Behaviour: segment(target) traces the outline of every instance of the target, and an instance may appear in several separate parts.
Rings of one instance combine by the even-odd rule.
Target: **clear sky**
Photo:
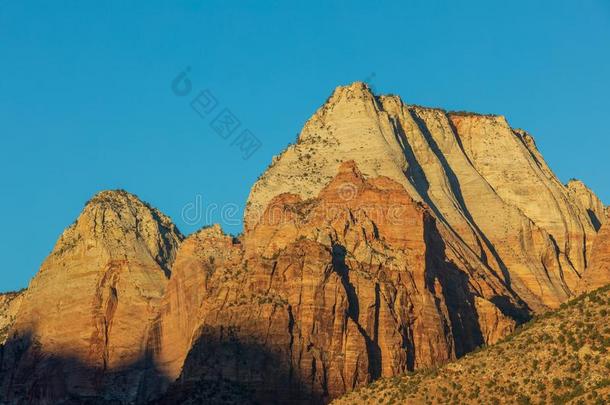
[[[239,211],[222,226],[231,233],[241,232],[241,213],[251,185],[275,155],[294,139],[307,119],[338,85],[366,79],[378,93],[397,93],[408,103],[505,115],[513,126],[530,130],[551,167],[564,182],[575,176],[591,186],[606,203],[610,203],[610,132],[608,128],[610,85],[610,0],[560,1],[284,1],[16,1],[0,0],[0,221],[0,291],[25,287],[64,229],[77,217],[85,202],[100,189],[125,188],[171,216],[183,233],[189,233],[212,221],[221,221],[214,204]],[[240,149],[218,135],[211,126],[212,116],[200,117],[189,105],[189,98],[172,93],[172,79],[189,66],[193,95],[207,89],[217,99],[217,111],[226,108],[263,143],[250,159],[243,160]],[[187,209],[198,203],[212,214],[199,217]]]

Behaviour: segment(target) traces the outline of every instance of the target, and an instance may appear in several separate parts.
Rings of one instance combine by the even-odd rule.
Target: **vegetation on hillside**
[[[495,345],[473,352],[455,362],[447,364],[437,369],[423,370],[402,376],[378,380],[337,400],[335,404],[460,404],[469,403],[492,404],[602,404],[610,403],[610,307],[610,284],[602,288],[579,297],[564,304],[556,311],[546,313],[521,326],[517,331]]]

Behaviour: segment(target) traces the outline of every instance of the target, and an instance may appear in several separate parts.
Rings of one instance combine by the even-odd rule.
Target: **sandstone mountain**
[[[96,195],[87,205],[75,223],[66,229],[24,294],[2,355],[2,398],[9,401],[25,400],[29,403],[56,403],[65,398],[103,396],[108,399],[132,400],[136,398],[146,359],[146,341],[151,323],[163,294],[178,245],[182,237],[167,217],[138,200],[135,196],[122,191],[107,191]]]
[[[353,162],[345,162],[334,179],[313,199],[304,200],[293,194],[280,194],[273,199],[256,225],[238,243],[212,227],[186,239],[178,254],[160,322],[161,348],[158,368],[169,372],[169,381],[180,376],[178,384],[208,383],[220,377],[255,393],[255,397],[263,404],[283,398],[307,402],[312,398],[325,401],[381,376],[389,376],[450,361],[482,344],[494,342],[511,331],[527,314],[524,304],[498,278],[488,273],[483,263],[470,267],[477,259],[461,249],[452,234],[442,235],[433,216],[426,207],[412,200],[401,185],[385,177],[365,179]]]
[[[547,166],[529,133],[511,128],[502,116],[455,113],[404,104],[397,96],[375,96],[362,82],[339,88],[304,126],[297,143],[276,157],[251,190],[244,219],[244,233],[239,238],[224,234],[218,225],[205,228],[184,239],[169,218],[125,191],[105,191],[92,198],[76,222],[66,230],[26,291],[5,305],[0,324],[8,333],[0,358],[0,397],[9,403],[56,403],[62,401],[102,403],[324,403],[375,380],[448,363],[483,345],[495,344],[533,316],[558,307],[578,293],[609,283],[610,234],[603,204],[582,182],[572,181],[564,186]]]
[[[337,405],[350,404],[512,404],[546,403],[559,404],[610,404],[610,327],[607,322],[610,311],[610,286],[606,286],[562,305],[560,309],[537,318],[519,328],[517,332],[508,336],[500,343],[467,356],[438,369],[429,369],[403,376],[379,380],[371,385],[353,392],[332,403]]]
[[[423,202],[430,207],[436,218],[462,239],[465,245],[496,273],[535,310],[556,306],[572,295],[586,266],[586,253],[590,250],[598,225],[606,219],[600,215],[599,200],[585,186],[566,188],[554,175],[538,151],[532,137],[523,130],[513,130],[502,116],[455,113],[404,104],[397,96],[374,96],[363,82],[337,89],[327,102],[306,124],[297,142],[276,158],[271,166],[253,187],[249,198],[245,220],[246,231],[252,226],[264,208],[275,195],[285,192],[294,192],[307,199],[313,196],[336,174],[337,162],[353,159],[366,176],[387,176],[402,185],[414,200]]]

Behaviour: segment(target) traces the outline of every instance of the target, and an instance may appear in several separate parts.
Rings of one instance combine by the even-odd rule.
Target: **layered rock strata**
[[[580,284],[579,292],[588,292],[604,286],[610,282],[610,223],[606,221],[601,228],[592,248],[590,264],[585,272]]]
[[[435,217],[463,240],[476,256],[494,271],[535,310],[542,311],[549,307],[555,307],[572,295],[586,266],[586,255],[596,234],[596,225],[587,209],[598,215],[598,203],[585,201],[582,194],[572,192],[559,182],[537,150],[532,137],[523,131],[513,130],[502,116],[456,113],[404,104],[397,96],[374,96],[362,82],[339,88],[305,125],[296,143],[274,159],[272,165],[252,188],[245,217],[246,230],[252,228],[273,196],[286,192],[296,193],[303,198],[314,197],[335,174],[339,162],[353,159],[367,177],[386,176],[401,184],[413,199],[427,204]]]
[[[280,194],[273,199],[259,220],[239,242],[223,235],[217,227],[205,230],[187,239],[179,251],[158,326],[161,332],[158,368],[169,372],[168,380],[179,377],[177,385],[191,386],[223,379],[253,392],[256,398],[265,403],[278,399],[307,402],[311,400],[325,401],[381,376],[390,376],[410,370],[444,363],[480,345],[494,342],[512,330],[520,316],[527,316],[524,304],[457,239],[440,225],[427,207],[414,201],[399,183],[384,177],[365,179],[352,161],[342,164],[337,175],[315,198],[304,200],[294,194]]]

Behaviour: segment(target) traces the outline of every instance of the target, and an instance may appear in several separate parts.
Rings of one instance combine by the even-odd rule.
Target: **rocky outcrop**
[[[585,292],[594,290],[610,283],[610,222],[606,221],[601,228],[592,248],[590,265],[585,272],[580,284],[579,292]]]
[[[194,343],[194,334],[200,325],[202,311],[207,311],[204,307],[206,301],[222,286],[229,276],[242,269],[242,252],[240,243],[232,237],[224,234],[218,225],[200,230],[186,238],[178,251],[169,283],[161,305],[158,317],[153,325],[149,343],[150,351],[156,353],[155,357],[156,371],[167,377],[157,381],[156,374],[149,377],[155,382],[149,385],[155,388],[147,394],[152,398],[157,394],[164,391],[168,383],[172,381],[180,374],[186,357]],[[243,286],[233,284],[234,288],[241,289]]]
[[[585,252],[590,248],[595,235],[595,225],[580,201],[575,200],[569,190],[559,182],[543,160],[531,137],[523,131],[513,130],[502,116],[461,113],[447,113],[442,110],[406,105],[396,96],[374,96],[362,82],[339,88],[305,125],[296,143],[274,159],[272,165],[252,188],[245,216],[245,229],[250,230],[274,196],[287,192],[295,193],[304,199],[314,197],[335,174],[339,162],[353,159],[367,177],[386,176],[401,184],[413,199],[427,204],[437,220],[458,236],[478,258],[495,272],[536,311],[543,311],[549,307],[555,307],[572,295],[586,266]]]
[[[4,293],[0,294],[0,345],[2,345],[6,340],[10,329],[14,322],[24,294],[24,290],[21,291]]]
[[[242,243],[223,235],[218,228],[207,229],[187,239],[178,254],[159,323],[161,348],[156,367],[167,372],[166,380],[180,377],[170,392],[182,392],[176,386],[190,387],[220,381],[229,381],[254,395],[259,401],[325,401],[381,376],[390,376],[410,370],[444,363],[482,344],[491,343],[512,330],[520,317],[527,316],[524,304],[448,231],[439,229],[437,221],[426,206],[414,201],[400,184],[385,177],[366,179],[351,161],[342,164],[336,177],[313,199],[304,200],[293,194],[281,194],[274,198],[257,222],[245,235]]]
[[[98,194],[88,203],[75,223],[65,230],[25,293],[3,352],[1,367],[3,398],[9,401],[25,400],[29,403],[57,403],[68,398],[100,397],[110,400],[130,401],[137,397],[140,377],[147,366],[146,340],[151,322],[155,315],[169,277],[169,268],[182,237],[167,217],[139,200],[134,196],[122,191],[109,191]]]
[[[583,208],[590,218],[592,224],[597,231],[607,220],[606,208],[600,199],[595,195],[593,191],[586,186],[581,180],[572,179],[566,184],[570,197]]]

